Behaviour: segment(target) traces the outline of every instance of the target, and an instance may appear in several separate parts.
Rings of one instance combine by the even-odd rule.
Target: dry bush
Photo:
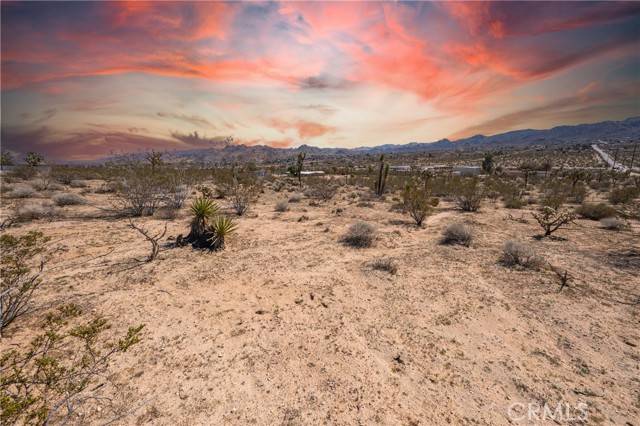
[[[2,335],[2,331],[18,317],[28,312],[30,303],[33,293],[41,283],[40,276],[44,268],[45,262],[43,255],[45,248],[45,244],[49,241],[49,237],[44,237],[41,232],[32,231],[19,237],[7,234],[0,236],[0,278],[1,282],[0,291],[0,336]]]
[[[168,206],[164,206],[159,208],[155,211],[153,216],[158,219],[167,220],[172,220],[178,217],[178,214],[179,210]]]
[[[152,215],[166,198],[166,194],[163,179],[160,173],[153,172],[152,167],[132,164],[122,168],[117,194],[117,208],[127,214],[134,216]]]
[[[36,193],[36,192],[32,186],[23,184],[19,184],[14,186],[13,186],[12,190],[4,195],[8,198],[21,198],[19,199],[29,198],[33,197]]]
[[[165,194],[165,202],[167,207],[175,209],[179,209],[183,207],[184,203],[188,197],[189,193],[189,187],[184,184],[180,184],[176,185],[168,185],[167,190]]]
[[[600,220],[601,227],[605,229],[620,231],[628,228],[629,224],[623,219],[618,218],[614,217],[606,217]]]
[[[365,248],[370,247],[375,239],[375,230],[373,226],[364,222],[357,222],[349,227],[346,233],[341,237],[341,242],[349,246],[357,248]]]
[[[595,220],[599,220],[605,218],[612,217],[616,215],[616,210],[612,207],[604,203],[599,203],[595,204],[591,203],[584,203],[576,209],[576,213],[582,217],[588,219]]]
[[[533,216],[539,224],[544,229],[544,237],[549,236],[563,226],[572,223],[575,219],[576,216],[574,212],[570,212],[566,210],[557,209],[547,206],[543,206],[540,212],[536,213],[532,213]]]
[[[375,259],[369,264],[372,269],[387,272],[393,275],[397,273],[398,268],[397,264],[393,259],[387,258],[379,258]]]
[[[229,195],[232,207],[238,216],[242,216],[248,211],[256,196],[257,188],[252,185],[236,184],[231,189]]]
[[[544,264],[544,260],[534,252],[532,248],[521,242],[509,240],[504,245],[501,261],[505,266],[514,267],[520,267],[530,269],[540,269]]]
[[[303,197],[299,194],[292,194],[294,195],[290,196],[288,202],[291,203],[297,203],[301,202],[302,198]]]
[[[443,233],[442,244],[456,244],[465,246],[469,247],[473,239],[473,233],[470,227],[462,223],[455,223],[446,227]]]
[[[53,195],[52,199],[56,205],[62,207],[62,206],[79,205],[85,204],[87,201],[86,199],[76,194],[72,193],[58,193]]]
[[[282,201],[278,201],[275,206],[275,211],[278,212],[284,212],[288,211],[289,207],[288,202],[287,200],[280,200]]]
[[[106,182],[97,187],[94,191],[94,193],[99,194],[115,193],[118,189],[118,184],[115,182]]]
[[[306,181],[308,187],[305,192],[305,196],[323,201],[327,201],[334,197],[338,189],[337,185],[333,183],[329,180],[321,178],[307,178]]]
[[[127,333],[119,340],[111,340],[102,335],[111,327],[105,318],[98,317],[80,322],[81,309],[74,305],[64,305],[55,312],[47,314],[37,335],[25,349],[10,349],[0,357],[0,424],[69,424],[74,415],[85,403],[98,404],[101,408],[112,402],[109,391],[113,391],[109,377],[110,363],[117,354],[125,352],[133,345],[139,342],[143,325],[129,328]]]
[[[52,204],[38,203],[29,203],[17,207],[13,215],[13,219],[17,222],[28,222],[33,220],[46,219],[52,219],[59,215],[57,211]]]
[[[82,180],[72,180],[69,184],[70,187],[75,188],[84,188],[88,187],[88,183]]]
[[[160,248],[160,240],[166,235],[167,225],[165,221],[163,231],[153,234],[143,227],[134,223],[130,218],[129,221],[129,227],[135,230],[143,236],[151,245],[151,249],[150,253],[144,261],[149,262],[153,261],[157,256],[159,252]]]

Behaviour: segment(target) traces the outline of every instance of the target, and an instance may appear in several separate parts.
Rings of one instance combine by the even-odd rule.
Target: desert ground
[[[566,417],[559,424],[640,425],[640,306],[636,301],[640,279],[640,222],[631,219],[629,228],[619,231],[604,230],[597,221],[580,219],[555,234],[558,238],[535,239],[541,230],[530,214],[536,206],[510,211],[499,202],[484,200],[480,212],[461,212],[445,197],[418,229],[407,214],[392,209],[394,193],[375,199],[367,188],[343,185],[331,200],[317,203],[293,191],[265,189],[245,215],[237,219],[238,229],[227,241],[225,250],[214,252],[174,246],[177,235],[189,233],[188,201],[175,219],[135,218],[136,223],[155,233],[168,225],[158,258],[148,263],[135,261],[148,255],[149,245],[125,218],[101,218],[99,206],[107,206],[112,195],[83,190],[88,205],[61,207],[62,215],[54,220],[37,220],[8,228],[15,235],[38,229],[50,238],[51,260],[44,269],[43,284],[34,297],[35,310],[7,329],[0,343],[3,349],[17,347],[32,338],[44,313],[53,306],[71,302],[110,321],[112,335],[123,334],[131,324],[144,324],[140,342],[112,363],[104,390],[112,396],[110,408],[88,403],[74,413],[71,423],[187,425],[196,424],[387,424],[410,425],[463,424],[554,424],[525,418],[526,404],[588,406],[588,418]],[[553,271],[509,268],[499,262],[506,240],[524,241],[549,263],[568,272],[569,284],[560,291],[559,279]],[[349,226],[361,220],[375,226],[376,236],[372,248],[353,248],[339,242]],[[443,229],[456,221],[467,224],[475,235],[470,247],[441,244]],[[375,270],[370,263],[381,258],[390,259],[398,271]],[[275,212],[274,204],[293,197],[286,212]],[[3,202],[4,214],[12,203]],[[92,180],[91,189],[102,183]]]

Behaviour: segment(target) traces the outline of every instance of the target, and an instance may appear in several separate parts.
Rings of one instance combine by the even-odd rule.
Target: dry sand
[[[391,200],[361,207],[347,197],[353,188],[314,208],[307,199],[291,204],[288,213],[274,213],[274,204],[286,194],[267,191],[247,216],[238,220],[239,227],[223,252],[212,253],[183,248],[164,248],[154,263],[138,264],[131,259],[145,256],[149,247],[139,234],[127,227],[127,220],[73,219],[26,224],[11,230],[14,234],[37,228],[52,237],[52,246],[59,251],[45,274],[46,284],[35,300],[39,307],[72,301],[111,320],[114,333],[123,333],[130,324],[146,323],[142,341],[114,363],[112,380],[119,386],[118,400],[126,409],[114,424],[157,424],[166,425],[225,424],[528,424],[508,418],[511,403],[588,404],[588,424],[640,424],[640,305],[633,304],[640,282],[639,223],[633,222],[631,231],[615,232],[600,229],[598,222],[583,220],[557,234],[567,241],[532,239],[540,230],[526,210],[506,210],[488,202],[477,214],[461,213],[444,201],[418,230],[407,215],[390,211]],[[509,269],[498,263],[505,240],[525,240],[554,265],[569,270],[571,286],[558,293],[558,278],[552,273]],[[353,249],[337,242],[349,225],[361,219],[376,226],[379,235],[373,248]],[[471,248],[439,244],[443,228],[457,220],[470,224],[476,236]],[[27,342],[43,310],[10,327],[2,346]],[[367,263],[380,257],[394,258],[398,266],[397,275],[371,269]],[[180,218],[168,222],[168,237],[186,233],[189,220],[184,210]],[[98,425],[111,417],[88,407],[76,421]],[[161,229],[163,221],[147,217],[138,221],[150,229]],[[92,211],[90,206],[64,208],[69,215]],[[88,194],[93,203],[105,205],[108,195]],[[506,219],[508,214],[526,217],[528,224]]]

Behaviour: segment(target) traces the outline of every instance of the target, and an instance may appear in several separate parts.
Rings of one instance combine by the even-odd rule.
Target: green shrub
[[[76,305],[66,305],[46,316],[40,332],[26,349],[11,349],[0,355],[0,424],[65,424],[69,422],[74,413],[88,401],[99,404],[110,399],[105,394],[109,388],[108,374],[111,361],[118,354],[125,352],[133,345],[139,342],[143,325],[129,328],[128,333],[118,340],[109,340],[102,335],[111,325],[103,318],[95,318],[85,322],[78,322],[81,312]]]
[[[30,302],[34,292],[42,282],[40,277],[45,265],[44,250],[49,238],[44,236],[41,232],[31,231],[25,235],[18,237],[8,234],[0,235],[0,277],[1,281],[0,294],[0,336],[2,335],[2,331],[18,317],[27,313],[30,307]]]
[[[640,188],[633,186],[626,186],[624,187],[616,188],[612,190],[609,196],[609,201],[613,204],[625,204],[630,202],[634,199],[640,195]]]

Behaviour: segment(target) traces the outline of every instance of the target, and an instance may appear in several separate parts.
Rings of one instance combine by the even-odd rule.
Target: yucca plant
[[[219,208],[217,204],[211,199],[204,197],[199,197],[194,200],[190,208],[193,215],[190,232],[190,233],[185,240],[197,246],[206,246],[207,244],[206,239],[207,225],[209,220],[218,214]]]
[[[208,227],[207,229],[209,236],[208,240],[210,244],[211,249],[216,250],[223,250],[225,247],[225,238],[236,230],[237,226],[231,218],[224,216],[217,216]]]

